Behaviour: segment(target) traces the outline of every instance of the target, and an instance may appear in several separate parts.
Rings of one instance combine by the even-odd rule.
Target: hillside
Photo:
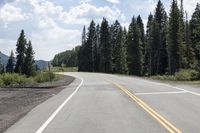
[[[78,66],[78,52],[80,48],[80,46],[79,46],[75,47],[75,48],[71,50],[67,50],[64,52],[62,52],[54,56],[54,59],[52,61],[52,65],[55,66],[61,66],[63,64],[67,66],[68,67],[74,67]]]
[[[9,57],[6,55],[0,52],[1,64],[2,62],[5,66],[6,65]]]
[[[40,69],[45,69],[47,67],[48,63],[48,61],[41,60],[37,60],[35,61],[37,65]],[[0,55],[1,61],[4,65],[5,67],[7,63],[7,62],[9,58],[10,57],[0,52]]]

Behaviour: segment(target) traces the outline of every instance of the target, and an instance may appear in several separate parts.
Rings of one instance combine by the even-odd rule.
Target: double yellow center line
[[[141,107],[147,112],[154,118],[164,127],[171,133],[182,133],[182,131],[181,131],[168,121],[154,110],[150,107],[143,101],[132,93],[126,88],[110,80],[106,79],[105,80],[114,85],[118,88],[122,90],[125,93],[133,100]]]

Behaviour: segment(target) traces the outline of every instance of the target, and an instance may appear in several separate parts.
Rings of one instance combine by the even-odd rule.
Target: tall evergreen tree
[[[146,43],[145,40],[144,27],[144,25],[141,17],[140,14],[137,18],[137,24],[139,28],[141,40],[141,45],[143,58],[146,58],[145,57]],[[145,73],[145,69],[143,69],[143,75]],[[142,63],[144,63],[143,66],[145,65],[145,62]],[[144,61],[145,59],[142,60]]]
[[[104,17],[103,20],[101,24],[100,37],[100,71],[102,72],[111,73],[112,71],[112,56],[110,39],[110,35],[108,22]]]
[[[15,71],[16,73],[20,73],[20,75],[23,71],[24,67],[25,55],[27,42],[25,37],[24,30],[21,30],[21,32],[16,45],[17,46],[16,51],[16,55],[17,63],[16,61]]]
[[[121,54],[121,72],[120,73],[124,74],[128,74],[127,58],[127,32],[125,27],[124,27],[122,35],[122,39]]]
[[[94,44],[95,42],[93,51],[94,55],[94,63],[93,68],[94,66],[94,72],[99,72],[99,68],[100,58],[100,47],[99,49],[100,43],[100,28],[99,23],[96,27],[95,35],[95,39]]]
[[[180,26],[179,22],[180,14],[179,9],[177,5],[177,1],[175,0],[173,0],[171,7],[169,19],[168,34],[168,48],[169,64],[169,72],[170,74],[174,74],[180,67],[180,62],[179,58],[180,60],[179,39],[179,24]]]
[[[153,27],[154,19],[152,14],[150,14],[148,18],[146,33],[146,42],[147,44],[145,50],[146,48],[145,53],[145,58],[144,71],[146,74],[147,75],[151,75],[152,73],[152,67],[153,53],[154,55],[152,48],[153,50]]]
[[[121,57],[122,51],[122,28],[119,22],[118,21],[117,19],[112,27],[111,36],[112,52],[112,65],[113,73],[121,73],[121,68],[122,68],[121,64],[122,56]]]
[[[85,66],[84,62],[85,58],[84,60],[85,56],[83,56],[84,54],[84,50],[86,43],[86,33],[85,26],[84,26],[82,34],[82,43],[80,49],[78,53],[78,71],[83,71],[87,68],[83,67]]]
[[[142,75],[143,65],[142,48],[142,44],[141,39],[139,26],[137,24],[135,17],[134,18],[133,16],[132,21],[129,27],[127,43],[128,46],[127,47],[128,49],[127,60],[129,72],[130,75],[135,75],[140,76]]]
[[[94,59],[95,53],[94,54],[96,42],[96,35],[95,35],[96,33],[95,24],[93,20],[92,20],[88,29],[87,37],[86,39],[85,27],[83,28],[82,39],[82,45],[80,49],[79,56],[78,54],[79,59],[81,59],[80,63],[79,61],[79,67],[80,65],[79,71],[83,71],[92,72],[94,71],[94,61],[95,63]]]
[[[144,56],[145,50],[145,38],[144,29],[144,25],[141,17],[140,14],[137,18],[137,24],[139,28],[140,32],[140,34],[142,45],[141,44],[142,47],[142,51]]]
[[[190,30],[188,18],[187,12],[186,11],[186,15],[185,30],[185,37],[186,49],[186,53],[187,63],[186,67],[189,68],[190,68],[194,69],[196,65],[194,64],[196,64],[195,53],[193,47],[192,49],[192,44],[191,39]]]
[[[86,42],[86,30],[84,25],[82,35],[82,44],[83,46]]]
[[[164,6],[160,0],[159,0],[157,4],[157,6],[155,12],[153,24],[153,43],[152,50],[152,61],[151,74],[154,75],[161,74],[159,75],[165,74],[166,70],[167,70],[168,64],[167,60],[168,60],[166,44],[166,33],[167,19],[167,15],[165,11]]]
[[[1,61],[1,56],[0,58],[0,74],[4,73],[4,66]]]
[[[87,65],[87,70],[85,71],[92,72],[94,71],[94,64],[95,66],[94,62],[94,58],[95,54],[94,52],[96,45],[96,40],[95,36],[96,32],[95,26],[96,28],[94,21],[92,20],[88,29],[87,37],[86,46],[86,50],[85,48],[86,52],[86,55],[83,55],[87,57],[87,61],[86,59]]]
[[[23,73],[27,75],[28,76],[32,76],[34,74],[35,68],[35,66],[34,53],[31,42],[30,40],[27,45],[27,49],[25,53],[26,57],[25,57]]]
[[[179,13],[180,11],[179,20],[179,27],[177,27],[178,29],[178,38],[179,54],[179,67],[182,68],[186,68],[187,64],[186,51],[185,36],[185,28],[184,15],[183,0],[181,0],[180,8]]]
[[[200,72],[200,5],[198,2],[197,5],[191,19],[190,24],[190,33],[191,37],[192,47],[194,49],[197,61],[198,61],[198,63],[197,67]]]
[[[6,68],[6,72],[13,73],[14,71],[14,64],[15,60],[13,51],[12,50],[9,58],[8,61]]]

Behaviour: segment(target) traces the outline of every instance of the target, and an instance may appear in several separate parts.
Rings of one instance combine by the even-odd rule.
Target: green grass
[[[38,73],[35,77],[34,75],[33,80],[37,83],[50,82],[60,80],[64,78],[62,77],[64,76],[55,74],[52,72],[42,72]]]
[[[173,75],[164,75],[160,76],[160,75],[155,76],[151,76],[150,78],[155,80],[170,81],[174,81],[178,83],[192,84],[195,85],[195,84],[198,85],[200,84],[200,80],[199,79],[200,75],[196,70],[188,69],[183,69]]]
[[[163,80],[176,81],[176,80],[175,76],[165,75],[160,76],[162,75],[160,75],[156,75],[158,76],[152,76],[149,78],[156,80]]]
[[[173,75],[164,75],[160,76],[160,75],[150,77],[153,79],[159,80],[163,80],[178,81],[195,81],[199,79],[199,74],[196,70],[188,69],[184,69],[180,70],[179,72],[177,72]]]
[[[54,72],[38,72],[34,75],[36,76],[29,77],[15,73],[5,73],[0,75],[0,87],[13,87],[18,86],[31,85],[40,83],[49,82],[60,80],[64,78],[62,75],[58,75],[53,73]]]
[[[53,72],[77,72],[78,70],[78,68],[76,67],[54,67],[50,70]]]

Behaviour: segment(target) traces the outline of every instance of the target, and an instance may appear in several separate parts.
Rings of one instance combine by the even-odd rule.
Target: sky
[[[92,19],[97,23],[101,23],[103,17],[107,18],[110,24],[114,23],[115,19],[119,20],[122,26],[128,27],[132,17],[135,16],[141,15],[145,26],[146,25],[148,16],[150,13],[154,13],[155,8],[158,0],[0,0],[0,51],[5,54],[9,55],[11,50],[16,50],[16,43],[20,33],[21,29],[25,30],[27,40],[31,40],[35,53],[35,59],[49,60],[53,59],[54,55],[60,52],[71,49],[81,43],[81,37],[83,26],[85,25],[88,27]],[[187,11],[190,17],[194,10],[196,5],[199,0],[184,0],[184,7]],[[162,0],[165,7],[167,14],[169,11],[172,0]]]

